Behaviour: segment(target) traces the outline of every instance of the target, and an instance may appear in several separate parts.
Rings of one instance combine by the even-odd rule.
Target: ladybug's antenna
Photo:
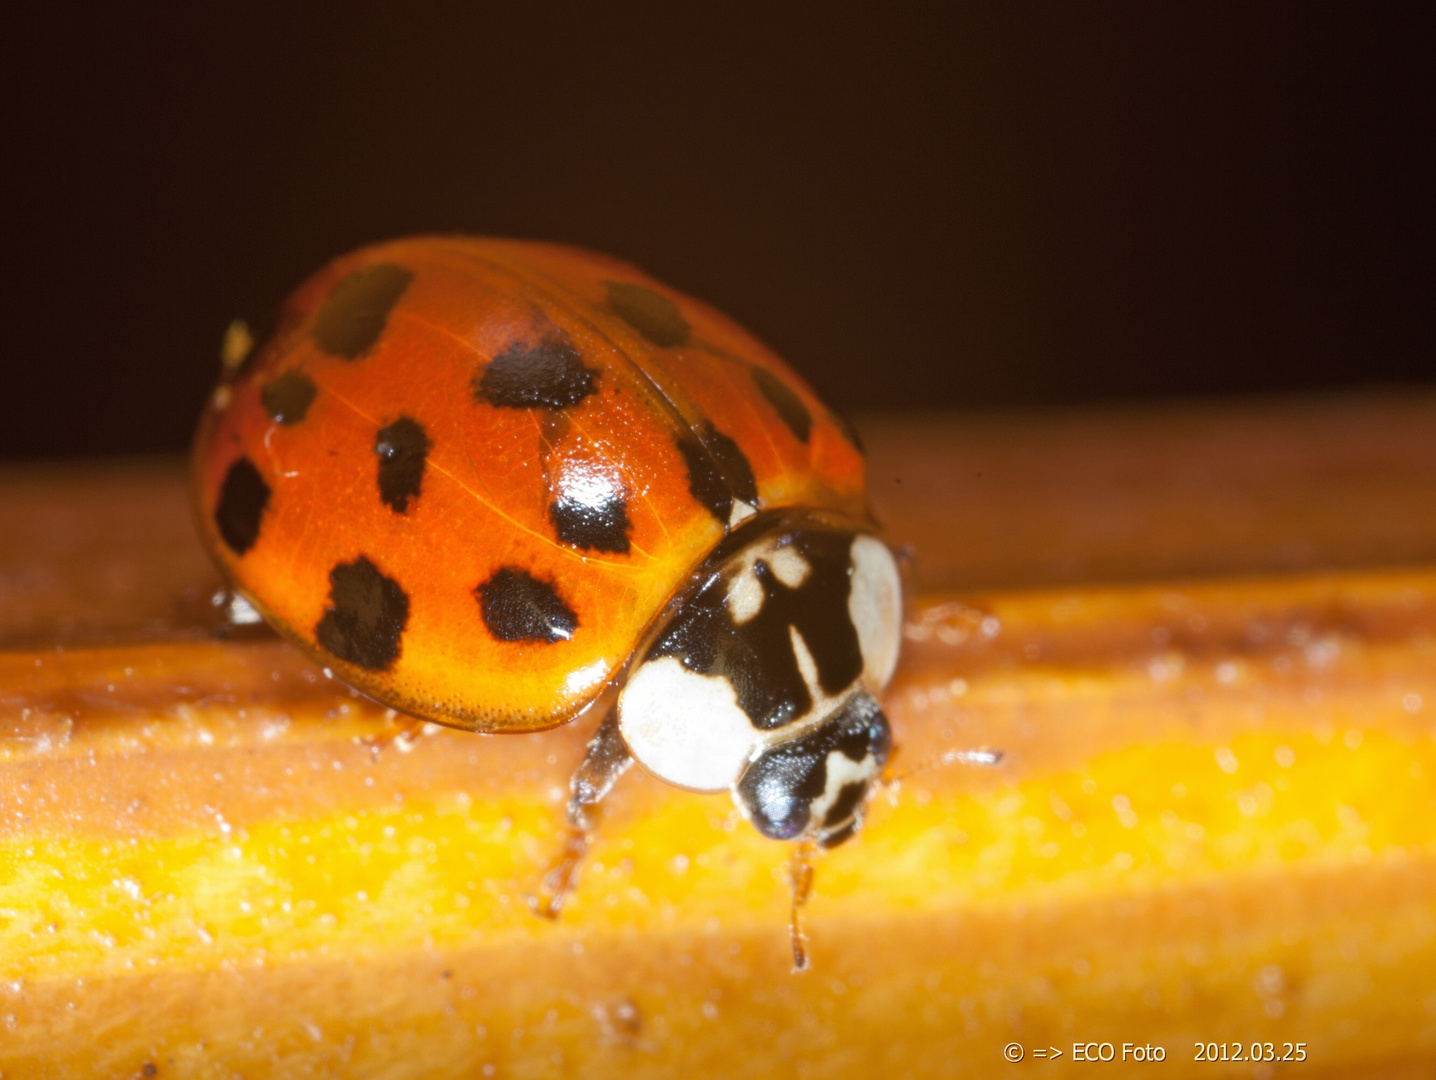
[[[898,782],[920,772],[953,764],[962,764],[980,767],[995,767],[1001,764],[1005,756],[1003,751],[986,748],[977,748],[969,750],[950,750],[935,758],[894,774],[891,779]]]
[[[814,877],[813,860],[816,845],[812,839],[803,839],[795,848],[789,871],[792,899],[790,919],[790,936],[793,959],[793,973],[806,971],[810,963],[807,951],[807,940],[801,925],[800,910],[806,903],[810,895]]]
[[[1004,751],[985,748],[977,748],[969,750],[950,750],[940,755],[899,771],[890,767],[885,769],[878,781],[879,786],[894,794],[903,781],[917,774],[952,764],[962,764],[979,767],[997,767],[1005,760]]]

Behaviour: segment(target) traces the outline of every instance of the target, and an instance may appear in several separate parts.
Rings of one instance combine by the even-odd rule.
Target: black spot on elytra
[[[475,372],[471,385],[476,398],[502,408],[564,408],[573,406],[596,390],[597,371],[584,365],[580,353],[566,334],[554,332],[536,341],[516,341]]]
[[[698,435],[691,435],[678,439],[677,446],[685,461],[689,475],[689,489],[694,498],[714,515],[724,527],[728,528],[735,496],[753,506],[757,501],[757,489],[751,466],[734,440],[707,423]]]
[[[316,384],[308,377],[298,370],[289,370],[267,383],[261,391],[261,402],[272,420],[287,426],[296,424],[303,420],[317,393]]]
[[[360,556],[354,562],[337,564],[330,572],[330,604],[314,630],[319,644],[338,658],[366,669],[380,671],[389,669],[400,656],[401,640],[409,616],[410,604],[408,596],[398,582],[382,573],[367,556]]]
[[[799,396],[786,382],[765,368],[754,366],[751,371],[759,390],[772,406],[787,427],[801,443],[808,443],[812,425],[811,415]]]
[[[306,311],[290,300],[281,307],[270,309],[250,327],[254,344],[233,374],[237,380],[248,374],[263,357],[269,354],[272,347],[277,346],[282,349],[302,326],[307,316]]]
[[[522,641],[553,643],[570,639],[578,624],[577,616],[559,595],[553,585],[537,579],[518,567],[502,567],[488,580],[474,589],[484,621],[491,634],[498,640],[511,642]]]
[[[809,733],[763,751],[741,777],[735,792],[756,828],[773,839],[792,839],[802,834],[811,823],[812,803],[823,796],[827,786],[826,764],[829,754],[835,750],[857,763],[871,755],[878,765],[885,763],[891,751],[891,730],[880,708],[866,693],[858,693],[830,720]],[[857,814],[867,794],[868,783],[856,782],[844,785],[822,820],[822,829],[841,828],[822,837],[825,848],[835,846],[854,834]]]
[[[559,541],[574,547],[589,550],[626,554],[630,551],[629,531],[631,524],[627,514],[626,503],[620,494],[614,493],[602,499],[590,503],[562,497],[549,506],[549,515]]]
[[[375,344],[385,329],[390,312],[411,282],[413,275],[409,270],[392,263],[381,263],[362,268],[341,279],[331,290],[317,316],[312,333],[316,343],[325,353],[351,360],[358,358]]]
[[[662,347],[680,346],[688,339],[690,327],[677,305],[667,297],[638,284],[621,282],[607,282],[607,298],[610,308],[626,322],[651,342]]]
[[[431,443],[422,426],[410,417],[404,416],[383,428],[377,434],[374,450],[378,458],[378,484],[381,500],[393,511],[400,514],[406,513],[411,499],[415,499],[419,496],[427,458]]]
[[[237,555],[242,556],[253,546],[259,535],[262,518],[272,491],[248,456],[242,457],[231,465],[224,478],[214,516],[215,523],[221,538]]]
[[[789,628],[795,627],[813,656],[821,689],[826,696],[836,696],[856,682],[864,667],[860,644],[849,611],[852,533],[813,529],[793,534],[792,542],[812,568],[797,590],[783,585],[761,560],[754,567],[765,594],[757,615],[736,626],[727,607],[727,575],[718,575],[686,602],[656,640],[644,659],[677,656],[689,671],[726,678],[733,687],[738,703],[757,729],[778,729],[811,710],[812,698],[798,666]]]

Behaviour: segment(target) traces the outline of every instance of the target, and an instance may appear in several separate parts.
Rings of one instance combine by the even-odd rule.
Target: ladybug
[[[482,732],[528,732],[554,727],[596,707],[606,712],[574,777],[568,817],[578,831],[590,828],[589,812],[633,761],[663,781],[696,792],[730,791],[742,815],[765,836],[825,849],[852,837],[891,748],[891,732],[877,699],[897,664],[903,606],[898,568],[868,512],[864,458],[854,435],[780,358],[720,313],[609,257],[555,244],[427,236],[372,246],[332,262],[292,294],[268,343],[228,372],[201,419],[192,478],[202,539],[236,590],[309,657],[369,696],[416,718]]]

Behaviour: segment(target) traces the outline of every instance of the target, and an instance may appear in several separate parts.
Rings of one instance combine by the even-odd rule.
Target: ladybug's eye
[[[734,788],[735,796],[758,831],[774,839],[793,839],[811,831],[824,846],[833,846],[850,836],[865,804],[868,790],[891,751],[891,734],[885,717],[873,699],[861,691],[823,725],[805,735],[764,750],[748,768]]]

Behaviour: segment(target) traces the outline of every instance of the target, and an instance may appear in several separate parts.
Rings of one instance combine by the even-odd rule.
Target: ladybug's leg
[[[557,918],[563,904],[577,883],[579,868],[587,851],[596,822],[593,810],[634,762],[619,732],[616,707],[610,707],[602,723],[589,743],[585,757],[570,781],[571,796],[567,806],[568,834],[563,850],[550,866],[544,878],[542,895],[532,900],[536,913],[550,919]]]
[[[392,724],[382,732],[356,738],[357,742],[369,749],[372,756],[377,760],[381,753],[392,745],[402,753],[408,753],[413,749],[419,737],[423,734],[428,722],[421,719],[404,716],[396,718],[391,710],[390,717]]]
[[[813,860],[815,845],[813,840],[804,838],[795,846],[789,871],[792,899],[790,918],[790,936],[793,959],[793,972],[800,972],[808,969],[807,939],[801,925],[800,912],[810,896],[814,877]]]
[[[566,808],[570,827],[583,832],[592,831],[593,823],[590,808],[595,807],[608,793],[617,781],[632,765],[634,760],[620,734],[616,707],[611,707],[588,745],[585,758],[570,780],[571,797]]]
[[[189,594],[178,603],[179,613],[186,621],[193,620],[203,625],[214,637],[227,640],[270,637],[273,633],[258,610],[240,591],[223,586],[208,596]]]

